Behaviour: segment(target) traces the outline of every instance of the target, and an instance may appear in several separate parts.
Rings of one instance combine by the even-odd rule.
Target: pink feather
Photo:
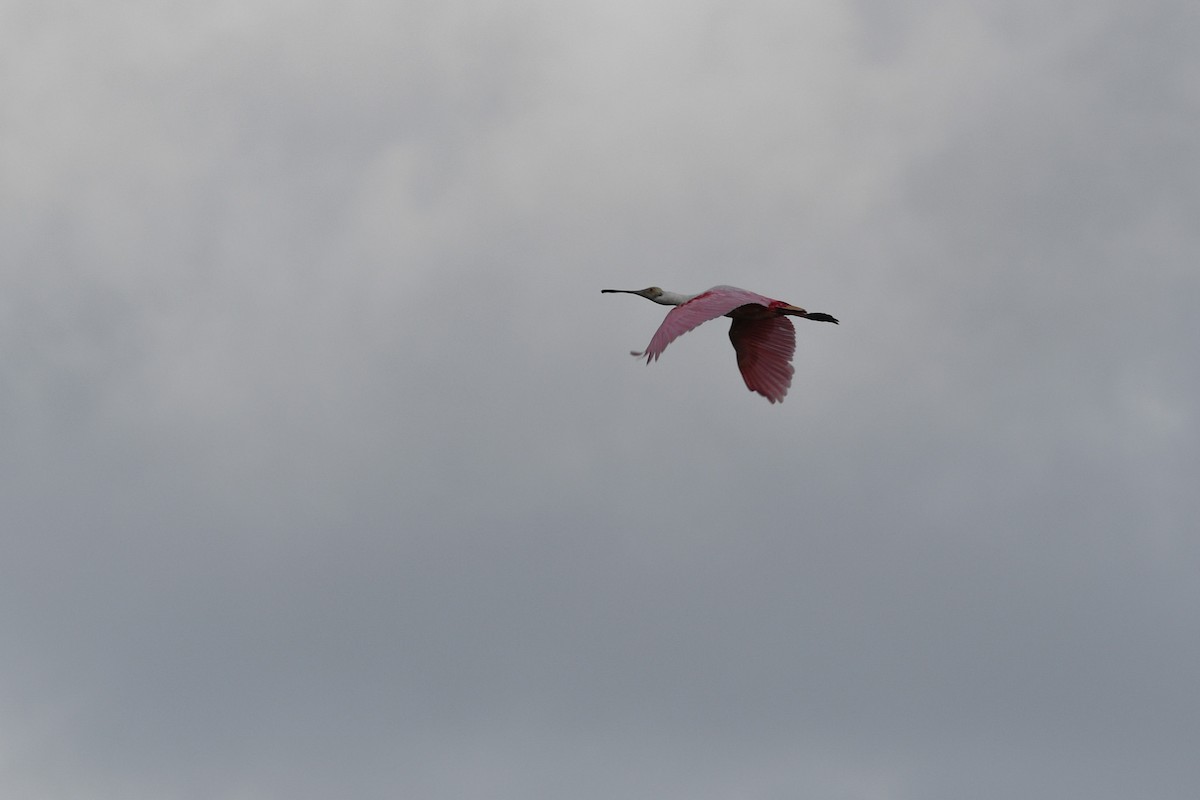
[[[794,369],[791,363],[796,347],[795,328],[785,315],[755,319],[751,318],[735,318],[728,334],[737,354],[737,363],[746,385],[749,389],[766,397],[771,403],[782,402],[788,391],[794,374]]]
[[[659,286],[639,291],[606,289],[601,291],[637,294],[660,304],[674,306],[654,334],[646,350],[632,354],[645,357],[647,364],[659,358],[672,341],[707,321],[724,315],[732,318],[729,336],[736,353],[739,370],[747,387],[773,403],[782,402],[789,390],[795,371],[791,363],[796,349],[796,334],[789,315],[837,324],[837,319],[826,313],[811,313],[802,308],[736,287],[721,285],[693,297],[663,291]]]
[[[632,353],[639,356],[645,355],[648,363],[659,358],[668,345],[677,338],[705,322],[725,315],[746,304],[759,304],[767,307],[773,302],[770,298],[745,290],[729,286],[716,286],[681,305],[674,307],[667,315],[644,351]]]

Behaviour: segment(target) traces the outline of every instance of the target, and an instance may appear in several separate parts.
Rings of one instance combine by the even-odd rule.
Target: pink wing
[[[771,403],[782,402],[788,391],[794,372],[791,362],[796,348],[794,327],[786,316],[755,319],[740,318],[733,321],[728,335],[736,351],[739,369],[748,388],[766,397]]]
[[[771,299],[746,290],[728,286],[716,286],[683,304],[672,309],[659,327],[645,351],[632,353],[637,356],[645,355],[648,363],[659,358],[667,346],[678,337],[708,321],[724,315],[743,305],[754,303],[769,306]]]

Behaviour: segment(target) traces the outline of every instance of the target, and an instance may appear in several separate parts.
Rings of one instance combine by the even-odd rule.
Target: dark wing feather
[[[781,402],[788,392],[795,371],[791,363],[796,347],[794,326],[786,316],[778,316],[755,319],[735,318],[728,333],[736,352],[738,366],[748,388],[764,396],[772,403]]]

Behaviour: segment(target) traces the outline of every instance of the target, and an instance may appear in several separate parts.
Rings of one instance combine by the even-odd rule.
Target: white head
[[[626,293],[633,294],[644,297],[654,302],[664,305],[670,305],[675,306],[683,304],[693,297],[693,295],[681,295],[674,293],[665,291],[659,287],[653,286],[640,290],[622,290],[608,289],[602,290],[602,293]]]

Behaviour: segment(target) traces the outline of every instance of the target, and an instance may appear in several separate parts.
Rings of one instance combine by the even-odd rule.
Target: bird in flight
[[[721,316],[732,318],[729,336],[737,355],[738,366],[748,389],[764,396],[772,403],[782,402],[789,389],[794,371],[791,361],[795,351],[795,330],[788,317],[793,316],[837,324],[838,320],[829,314],[813,312],[733,286],[717,286],[699,294],[688,295],[665,291],[658,287],[635,290],[604,289],[601,293],[628,293],[644,297],[658,304],[673,306],[644,351],[631,353],[638,357],[645,356],[647,364],[657,359],[672,341],[703,323]]]

